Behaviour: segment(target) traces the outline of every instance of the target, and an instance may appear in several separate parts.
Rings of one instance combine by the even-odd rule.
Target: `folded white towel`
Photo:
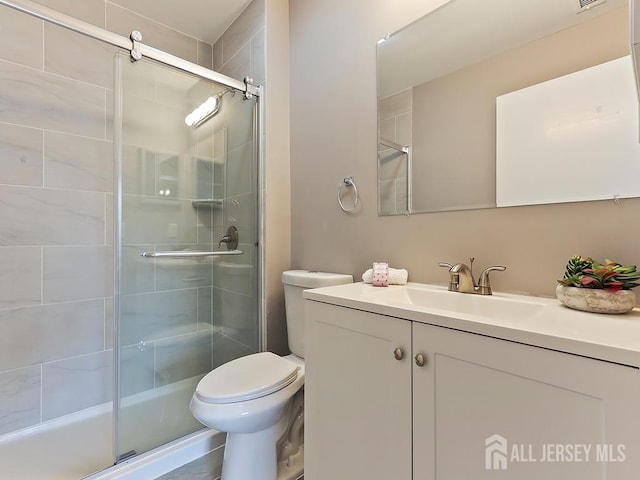
[[[389,285],[406,285],[408,278],[408,271],[405,269],[397,269],[389,267]],[[366,283],[373,284],[373,270],[368,268],[362,275],[362,280]]]

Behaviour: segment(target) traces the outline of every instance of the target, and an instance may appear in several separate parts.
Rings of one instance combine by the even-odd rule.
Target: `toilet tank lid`
[[[353,283],[353,279],[352,275],[305,270],[291,270],[283,272],[282,277],[283,284],[308,288],[316,288],[344,284],[349,283]]]

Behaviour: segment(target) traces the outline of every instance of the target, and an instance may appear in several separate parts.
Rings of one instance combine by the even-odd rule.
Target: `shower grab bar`
[[[141,253],[141,256],[147,258],[198,258],[214,256],[233,255],[241,255],[245,252],[235,249],[237,250],[208,251],[179,251],[157,252],[145,252]]]

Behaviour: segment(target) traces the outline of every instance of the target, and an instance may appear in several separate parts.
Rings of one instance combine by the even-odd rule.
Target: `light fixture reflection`
[[[217,113],[220,107],[220,95],[210,97],[204,102],[185,117],[185,124],[189,127],[197,127]]]

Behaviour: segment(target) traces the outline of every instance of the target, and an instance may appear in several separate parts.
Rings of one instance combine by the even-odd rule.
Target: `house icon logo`
[[[485,439],[485,470],[506,470],[508,458],[507,454],[508,450],[507,445],[507,439],[498,434],[494,434]]]

